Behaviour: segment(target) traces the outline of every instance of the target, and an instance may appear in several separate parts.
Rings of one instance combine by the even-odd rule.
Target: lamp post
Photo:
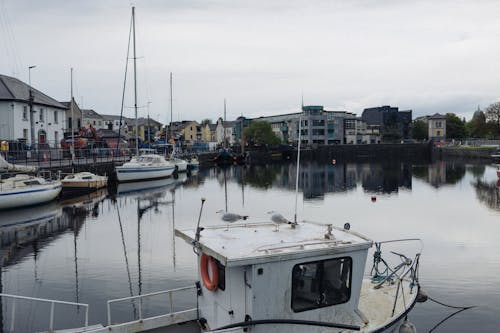
[[[34,99],[33,92],[31,84],[31,69],[35,68],[36,66],[37,65],[33,65],[28,67],[29,81],[29,106],[30,118],[31,136],[31,140],[30,145],[32,149],[35,144],[35,135],[34,130],[35,132],[34,125],[34,114],[33,105]]]

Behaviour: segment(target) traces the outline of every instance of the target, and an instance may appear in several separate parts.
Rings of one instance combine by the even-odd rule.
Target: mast
[[[72,142],[71,147],[71,153],[72,161],[76,160],[75,159],[74,142],[74,120],[73,101],[73,69],[71,66],[70,73],[70,85],[71,99],[70,103],[71,119],[71,123],[70,125]]]
[[[173,123],[173,93],[172,76],[172,72],[170,72],[170,119],[169,134],[170,138],[173,138],[172,121]]]
[[[224,150],[226,147],[226,129],[225,125],[226,119],[226,100],[224,97],[224,111],[223,128],[223,132],[224,146]]]
[[[137,94],[137,78],[136,59],[137,61],[136,52],[136,41],[135,18],[135,7],[132,7],[132,14],[133,36],[133,55],[134,83],[134,100],[135,122],[135,132],[136,136],[135,140],[136,146],[136,154],[137,156],[139,151],[138,149],[139,145],[138,144],[138,117]]]

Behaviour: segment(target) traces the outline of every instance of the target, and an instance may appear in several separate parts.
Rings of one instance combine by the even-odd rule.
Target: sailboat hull
[[[136,167],[116,167],[116,172],[117,178],[119,182],[128,182],[144,180],[158,179],[163,178],[170,177],[173,173],[175,169],[175,165],[167,165],[169,166],[153,167],[144,167],[140,168]]]
[[[61,191],[61,184],[58,182],[54,184],[50,184],[33,186],[29,186],[21,189],[17,188],[0,192],[0,210],[16,208],[36,205],[54,200],[58,196]]]

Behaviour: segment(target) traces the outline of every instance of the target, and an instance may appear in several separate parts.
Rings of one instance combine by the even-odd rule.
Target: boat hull
[[[116,167],[116,175],[119,182],[130,182],[144,180],[158,179],[162,178],[166,178],[171,176],[175,170],[175,166],[171,166],[153,167],[144,168],[132,167],[134,168],[122,167]]]
[[[62,188],[63,192],[74,192],[90,190],[96,190],[107,186],[107,180],[93,180],[91,181],[72,181],[68,182],[62,181]]]
[[[24,188],[15,188],[10,190],[4,191],[0,193],[0,210],[17,208],[36,205],[54,200],[60,194],[62,186],[60,182],[55,182],[57,183],[46,184]]]

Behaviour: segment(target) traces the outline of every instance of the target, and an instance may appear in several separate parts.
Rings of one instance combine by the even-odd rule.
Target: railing
[[[149,297],[165,294],[168,294],[169,300],[170,312],[166,314],[173,314],[173,293],[182,291],[191,290],[195,291],[197,286],[190,286],[188,287],[184,287],[173,289],[156,292],[145,294],[135,296],[131,296],[117,299],[109,300],[107,302],[107,308],[108,326],[112,325],[111,312],[111,304],[124,301],[131,300],[139,299],[139,304],[138,311],[139,321],[143,321],[143,313],[142,309],[143,299]]]
[[[16,307],[16,300],[20,299],[34,301],[39,302],[50,303],[51,305],[50,315],[49,330],[53,332],[54,326],[55,304],[59,304],[77,306],[85,307],[85,327],[88,327],[89,305],[87,304],[62,301],[46,299],[29,297],[0,293],[0,297],[12,298],[13,300],[11,315],[10,331],[14,332],[15,323]]]

